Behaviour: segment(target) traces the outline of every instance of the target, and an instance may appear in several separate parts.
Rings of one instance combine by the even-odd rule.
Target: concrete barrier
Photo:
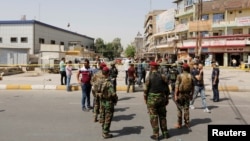
[[[66,92],[66,86],[64,85],[38,85],[20,84],[0,84],[0,90],[65,90]],[[250,88],[247,86],[240,86],[242,87],[236,86],[219,86],[219,91],[227,91],[240,92],[238,91],[245,92],[250,91]],[[78,84],[75,84],[71,85],[71,91],[79,91],[81,90],[81,86],[78,85]],[[127,86],[125,85],[121,85],[117,86],[117,91],[127,91]],[[141,87],[135,86],[135,91],[139,91],[143,92],[143,87]],[[212,91],[212,87],[209,86],[205,88],[207,92],[208,91]],[[130,92],[132,92],[132,87],[130,87]]]

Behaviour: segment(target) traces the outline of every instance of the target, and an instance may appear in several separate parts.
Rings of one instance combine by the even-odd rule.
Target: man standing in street
[[[190,102],[190,107],[191,109],[195,109],[194,105],[193,105],[196,98],[199,92],[200,94],[200,98],[201,96],[202,103],[204,110],[204,112],[210,113],[210,111],[207,107],[206,101],[205,88],[204,83],[204,79],[203,64],[200,62],[199,64],[195,63],[194,63],[192,72],[191,73],[192,76],[194,80],[194,94],[192,100]]]
[[[132,63],[131,57],[129,55],[128,59],[126,59],[123,63],[123,65],[125,73],[125,84],[128,85],[128,70],[130,63]]]
[[[132,92],[135,92],[135,86],[136,72],[135,68],[133,63],[130,63],[130,67],[128,69],[127,74],[128,78],[127,93],[131,92],[130,91],[130,86],[132,86]]]
[[[66,85],[67,83],[66,67],[65,59],[63,56],[63,59],[62,57],[59,65],[61,78],[61,85]]]
[[[80,83],[82,91],[82,110],[85,111],[89,111],[91,107],[90,106],[90,100],[91,86],[92,88],[91,84],[91,80],[92,74],[93,74],[89,64],[89,60],[87,59],[85,59],[83,63],[84,63],[84,66],[81,68],[79,70],[77,74],[77,81]],[[87,103],[85,106],[85,102],[87,101]]]
[[[220,71],[217,65],[216,66],[216,61],[213,61],[212,63],[213,71],[212,69],[212,74],[211,79],[212,77],[212,83],[213,97],[213,101],[215,102],[219,102],[219,91],[218,87],[219,83],[219,77]]]
[[[177,78],[175,88],[175,100],[177,107],[177,123],[175,127],[178,129],[182,127],[182,118],[184,114],[184,122],[186,127],[188,128],[190,127],[189,124],[190,120],[189,119],[189,107],[190,99],[192,99],[194,86],[192,77],[190,73],[190,69],[188,65],[187,64],[183,64],[182,68],[183,70],[183,72],[177,76]]]
[[[111,65],[110,72],[110,78],[114,88],[115,93],[116,91],[117,81],[118,71],[117,67],[114,65],[116,65],[115,62],[113,62],[109,65]]]
[[[100,102],[98,98],[97,97],[96,92],[96,88],[94,88],[96,87],[92,88],[93,102],[93,108],[94,118],[94,122],[97,122],[98,121],[97,117],[98,119],[98,115],[100,112]],[[99,66],[98,70],[95,74],[94,72],[92,79],[91,77],[91,83],[92,87],[97,85],[94,84],[96,83],[100,80],[104,78],[103,74],[102,73],[102,69],[107,66],[106,65],[105,63],[101,63],[97,66]],[[100,120],[99,122],[101,122]]]
[[[148,114],[149,112],[150,121],[153,131],[153,135],[150,137],[155,140],[159,140],[159,123],[162,134],[163,138],[167,139],[169,136],[167,126],[167,120],[166,118],[167,114],[166,105],[168,105],[169,101],[168,99],[169,93],[168,83],[165,75],[161,74],[158,70],[158,64],[155,62],[151,62],[150,65],[150,70],[149,74],[146,79],[146,81],[144,87],[144,98],[146,105],[147,103]]]
[[[111,134],[109,134],[110,130],[111,122],[113,117],[114,111],[114,106],[117,104],[118,98],[117,94],[114,91],[113,86],[109,78],[109,69],[108,67],[104,67],[102,70],[102,75],[103,73],[104,80],[101,86],[102,86],[101,89],[100,94],[97,95],[98,99],[100,99],[100,103],[102,108],[101,114],[101,118],[103,118],[102,127],[102,134],[103,138],[111,138],[114,136]]]

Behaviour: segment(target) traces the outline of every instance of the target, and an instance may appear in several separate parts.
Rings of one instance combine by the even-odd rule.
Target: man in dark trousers
[[[113,62],[109,65],[111,65],[110,72],[110,78],[114,88],[115,93],[116,91],[117,82],[118,70],[116,66],[115,67],[115,62]]]
[[[190,100],[192,99],[194,90],[194,83],[191,74],[189,73],[190,71],[188,64],[182,64],[183,72],[177,76],[177,78],[175,88],[175,100],[177,107],[177,124],[174,126],[178,129],[182,127],[182,123],[183,117],[184,115],[184,122],[186,127],[188,128],[190,127],[189,122],[190,122],[189,117],[189,108]]]
[[[217,65],[216,66],[216,61],[213,61],[212,63],[213,71],[212,69],[212,74],[211,79],[212,77],[212,83],[213,97],[213,101],[215,102],[219,102],[219,91],[218,87],[219,83],[219,77],[220,71]]]
[[[132,86],[132,92],[136,91],[135,90],[135,85],[136,71],[133,63],[130,63],[130,67],[129,67],[127,72],[128,78],[128,79],[127,93],[129,93],[130,89],[130,86]]]
[[[168,84],[166,76],[162,74],[158,71],[158,64],[155,62],[151,62],[150,65],[150,71],[148,76],[147,76],[144,88],[144,98],[146,105],[147,103],[148,114],[149,112],[150,121],[153,131],[153,135],[150,137],[155,140],[159,140],[159,124],[162,133],[162,137],[166,139],[169,137],[167,126],[167,121],[166,117],[167,114],[166,105],[168,105],[169,99],[168,101],[169,91]]]
[[[65,58],[63,56],[63,59],[62,57],[59,65],[60,69],[61,81],[61,85],[66,85],[67,81],[66,68]]]
[[[117,104],[118,98],[117,94],[114,91],[113,86],[110,80],[109,75],[109,68],[105,67],[102,69],[102,73],[104,78],[103,84],[102,82],[101,94],[98,94],[97,96],[99,100],[100,98],[100,103],[102,108],[101,115],[102,120],[103,118],[102,127],[102,134],[103,138],[111,138],[114,136],[108,132],[110,132],[110,130],[111,122],[113,117],[114,111],[114,106]]]

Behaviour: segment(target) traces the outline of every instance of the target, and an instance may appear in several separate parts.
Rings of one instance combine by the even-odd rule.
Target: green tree
[[[114,57],[120,57],[121,54],[123,50],[121,43],[121,39],[119,38],[115,38],[112,43],[113,46],[113,50],[114,54],[113,52]]]
[[[135,55],[136,50],[134,46],[130,45],[128,45],[128,46],[125,50],[125,56],[128,57],[129,56],[134,57]]]
[[[104,42],[102,38],[97,38],[95,41],[95,51],[98,53],[103,53],[104,51],[105,46]]]
[[[97,38],[95,41],[95,49],[96,53],[98,53],[102,54],[102,56],[110,59],[114,59],[116,57],[120,57],[122,52],[123,52],[123,48],[121,44],[121,40],[120,38],[116,38],[111,42],[105,44],[102,38]]]

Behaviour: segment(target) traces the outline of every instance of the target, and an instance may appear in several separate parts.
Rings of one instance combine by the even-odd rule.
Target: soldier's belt
[[[162,93],[149,93],[149,96],[153,96],[152,97],[154,96],[157,97],[162,96]]]

